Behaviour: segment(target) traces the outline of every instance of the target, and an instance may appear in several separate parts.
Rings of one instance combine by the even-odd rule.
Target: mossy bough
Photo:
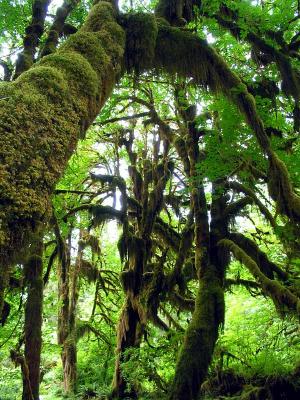
[[[236,244],[232,241],[228,239],[224,239],[219,242],[219,246],[229,249],[237,260],[244,264],[249,271],[260,284],[263,290],[273,301],[275,305],[279,312],[284,312],[287,310],[293,313],[299,317],[300,313],[300,299],[293,293],[288,289],[276,281],[268,278],[260,269],[254,260],[249,256]]]
[[[1,144],[0,155],[0,271],[1,278],[0,287],[0,299],[6,286],[8,265],[24,259],[23,251],[33,233],[40,229],[49,218],[51,211],[50,196],[57,181],[64,170],[67,162],[75,148],[77,143],[99,112],[110,93],[121,70],[121,63],[125,45],[125,36],[123,30],[116,22],[116,11],[109,2],[100,1],[92,9],[83,27],[64,44],[57,52],[46,57],[12,83],[0,86],[0,140]]]

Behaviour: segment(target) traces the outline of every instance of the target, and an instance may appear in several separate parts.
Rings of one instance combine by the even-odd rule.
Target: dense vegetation
[[[2,0],[0,4],[0,317],[0,399],[47,400],[63,399],[166,399],[170,400],[223,399],[298,399],[300,392],[299,316],[300,312],[300,242],[299,235],[300,213],[300,65],[299,2],[292,0],[213,0],[175,0],[114,2],[98,1]]]

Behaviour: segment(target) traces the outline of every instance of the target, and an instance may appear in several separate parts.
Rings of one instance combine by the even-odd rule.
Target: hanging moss
[[[268,186],[269,192],[274,201],[276,201],[280,212],[286,215],[298,223],[300,223],[300,198],[295,194],[292,186],[290,180],[289,176],[288,171],[284,163],[280,160],[276,154],[272,152],[271,156],[271,160],[269,168],[268,179]]]
[[[255,101],[252,95],[248,92],[247,88],[236,74],[232,72],[224,60],[206,41],[201,39],[189,32],[165,25],[159,25],[158,34],[156,44],[154,65],[158,70],[162,69],[173,75],[177,73],[181,76],[194,78],[195,83],[208,88],[216,93],[221,92],[234,102],[245,117],[247,122],[252,129],[263,152],[268,158],[270,170],[270,178],[271,182],[269,185],[272,196],[278,204],[280,212],[286,215],[295,222],[299,222],[300,216],[300,198],[293,190],[285,165],[276,155],[272,150],[269,138],[265,131],[263,123],[257,112]],[[281,191],[280,197],[278,191]]]
[[[125,270],[120,274],[120,278],[122,286],[125,292],[133,292],[135,291],[136,281],[136,275],[135,271],[131,270]]]
[[[81,259],[80,264],[80,275],[85,278],[86,278],[89,283],[94,282],[96,282],[99,277],[99,271],[95,265],[84,259]]]
[[[130,298],[127,297],[121,312],[118,324],[117,333],[117,342],[115,370],[114,375],[112,392],[111,399],[124,399],[129,397],[131,399],[137,399],[136,387],[131,387],[130,392],[127,391],[127,384],[122,372],[122,363],[129,360],[130,353],[126,354],[126,350],[139,345],[142,336],[142,332],[140,328],[140,319],[138,310],[133,305]]]
[[[118,241],[117,245],[121,261],[123,263],[125,259],[126,258],[128,253],[127,242],[127,236],[123,234],[121,234]]]
[[[96,205],[92,205],[89,209],[89,211],[93,218],[92,221],[92,225],[94,226],[98,226],[102,224],[107,221],[116,219],[122,223],[123,221],[124,216],[123,212],[117,210],[112,207],[108,206]]]
[[[142,13],[132,13],[124,16],[122,22],[123,27],[126,31],[126,44],[125,59],[126,69],[129,71],[133,70],[138,73],[139,73],[148,68],[151,68],[154,56],[158,30],[155,17],[151,15]]]
[[[79,241],[79,245],[82,246],[83,249],[88,246],[91,248],[92,253],[96,255],[100,255],[101,253],[101,249],[99,241],[99,238],[90,234],[88,231],[83,231],[82,236],[82,240]]]

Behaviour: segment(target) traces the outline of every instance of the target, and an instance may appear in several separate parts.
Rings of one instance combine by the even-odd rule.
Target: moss
[[[270,394],[267,390],[266,388],[259,387],[255,387],[251,385],[245,385],[242,393],[240,397],[238,397],[242,400],[263,400],[269,398]]]
[[[134,291],[136,283],[136,273],[132,270],[125,270],[120,274],[120,278],[123,289],[126,292]]]
[[[40,381],[40,362],[42,339],[41,333],[42,321],[43,297],[43,269],[42,248],[38,249],[38,254],[31,255],[24,266],[24,275],[27,288],[27,300],[25,308],[24,335],[24,340],[25,346],[24,351],[25,359],[29,372],[30,383],[35,399],[39,398],[38,394]],[[23,398],[31,398],[25,395]]]
[[[277,203],[280,212],[286,215],[298,223],[300,222],[300,197],[295,194],[292,186],[290,180],[289,176],[288,171],[284,163],[280,160],[276,154],[272,152],[270,158],[270,162],[268,178],[268,186],[269,192],[271,196]]]
[[[1,176],[5,178],[0,181],[1,201],[11,205],[5,208],[6,218],[12,211],[14,215],[18,214],[18,218],[25,218],[31,215],[40,216],[46,213],[49,206],[48,201],[44,199],[43,192],[36,192],[33,183],[37,182],[45,187],[53,187],[57,168],[53,160],[53,151],[57,151],[56,156],[60,163],[65,156],[62,152],[61,143],[69,144],[68,134],[71,138],[77,130],[76,124],[78,120],[71,107],[68,103],[70,97],[67,90],[67,86],[59,74],[53,74],[52,69],[43,68],[30,71],[19,78],[22,84],[21,89],[16,85],[12,86],[11,95],[6,103],[6,108],[0,111],[1,127],[6,136],[0,151],[2,166]],[[61,123],[65,118],[61,115],[61,111],[68,112],[74,119],[73,124],[66,125]],[[49,98],[40,92],[55,94],[59,93],[60,102],[56,104],[52,102],[49,105]],[[28,80],[32,76],[36,78],[31,85]],[[45,88],[46,84],[51,86],[49,93]],[[39,145],[39,152],[36,151],[35,145]],[[57,114],[58,108],[62,110]],[[40,108],[42,103],[44,107]]]
[[[114,23],[116,16],[116,12],[112,4],[108,2],[104,1],[100,1],[94,5],[89,14],[81,31],[94,31],[94,32],[103,30],[103,23]]]
[[[294,313],[299,317],[300,307],[300,299],[288,289],[280,284],[280,283],[266,277],[260,270],[258,266],[254,260],[249,256],[237,245],[232,241],[228,239],[224,239],[219,242],[218,246],[223,246],[229,249],[237,260],[243,263],[250,272],[260,284],[263,290],[267,295],[271,297],[275,305],[280,312],[284,312],[286,309]]]
[[[42,51],[42,56],[48,55],[53,53],[56,51],[56,47],[59,40],[59,33],[55,30],[53,29],[49,31],[47,39],[44,47]]]
[[[96,34],[99,41],[102,45],[105,50],[113,60],[117,60],[123,57],[124,49],[122,44],[125,42],[125,34],[121,27],[117,24],[114,23],[112,26],[115,30],[114,34],[116,34],[118,38],[117,42],[112,35],[113,31],[111,28],[110,31],[105,31],[97,32]]]
[[[101,2],[93,8],[82,29],[73,37],[69,38],[57,53],[46,57],[12,83],[0,85],[0,140],[1,144],[0,153],[1,166],[0,171],[0,264],[6,265],[20,259],[19,255],[30,239],[30,234],[34,233],[40,221],[46,222],[51,214],[50,195],[78,141],[96,116],[111,92],[120,70],[121,60],[125,43],[125,34],[115,19],[115,11],[110,3]]]
[[[87,280],[89,283],[94,282],[96,282],[99,277],[99,271],[96,266],[89,262],[89,261],[82,259],[80,262],[80,275],[87,279]]]
[[[74,51],[68,51],[64,52],[61,52],[44,57],[41,61],[41,65],[49,65],[58,70],[61,71],[65,78],[71,91],[78,96],[83,94],[91,97],[95,96],[99,89],[99,79],[97,74],[87,59],[82,55]]]
[[[159,29],[156,44],[155,56],[153,66],[159,70],[162,69],[171,74],[178,74],[184,77],[190,77],[194,79],[195,83],[207,87],[215,93],[223,93],[232,101],[236,104],[240,111],[243,113],[248,124],[253,130],[262,151],[268,157],[270,168],[271,185],[269,185],[272,197],[277,201],[280,213],[286,215],[294,221],[298,223],[300,220],[300,197],[294,193],[285,165],[272,151],[270,141],[265,131],[263,123],[257,112],[255,101],[252,95],[248,92],[246,87],[235,73],[231,71],[221,56],[205,41],[198,38],[190,32],[183,31],[179,29],[165,25],[159,25]],[[281,191],[280,197],[278,191]]]
[[[93,69],[100,74],[104,72],[102,67],[106,67],[110,62],[110,58],[107,54],[100,41],[97,33],[91,32],[81,32],[73,34],[70,38],[62,48],[62,50],[69,51],[74,51],[85,57],[89,62]]]
[[[55,68],[49,65],[43,66],[39,65],[39,68],[33,68],[25,72],[20,76],[19,81],[29,84],[42,91],[54,101],[58,102],[62,101],[66,97],[68,89],[67,83],[64,78],[63,74]]]
[[[151,15],[142,13],[133,13],[125,15],[122,24],[126,31],[126,43],[125,60],[127,71],[134,70],[138,73],[148,68],[152,67],[152,63],[154,58],[156,42],[158,31],[158,29],[155,17]]]
[[[224,324],[224,312],[225,308],[224,301],[224,291],[218,278],[216,269],[209,265],[200,282],[195,305],[195,310],[193,314],[191,322],[187,329],[183,345],[180,352],[176,368],[175,377],[169,400],[188,399],[197,399],[200,387],[204,380],[212,357],[214,348],[218,335],[219,328]]]

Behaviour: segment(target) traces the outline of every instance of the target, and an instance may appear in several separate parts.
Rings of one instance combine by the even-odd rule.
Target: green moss
[[[115,12],[111,4],[101,1],[93,9],[82,29],[68,40],[57,52],[44,58],[27,72],[23,74],[13,83],[0,85],[0,91],[0,158],[1,162],[0,171],[0,264],[16,258],[17,251],[26,245],[30,233],[34,232],[39,221],[47,221],[51,212],[50,195],[77,143],[78,139],[86,130],[98,113],[111,91],[119,73],[125,40],[123,29],[115,22]],[[98,31],[93,33],[88,31]]]
[[[67,92],[67,83],[64,78],[63,74],[55,68],[50,66],[44,66],[38,65],[38,68],[33,68],[25,72],[20,76],[19,81],[30,84],[35,87],[39,90],[44,91],[53,100],[60,101],[66,96]]]
[[[275,280],[270,279],[263,274],[254,260],[249,256],[236,244],[232,241],[227,239],[223,239],[217,244],[229,249],[237,260],[244,264],[249,271],[255,278],[260,284],[262,289],[266,295],[270,296],[274,303],[276,307],[280,312],[284,312],[286,309],[294,313],[299,317],[300,306],[300,302],[299,298],[288,289]]]
[[[52,54],[43,58],[40,65],[44,65],[51,66],[62,72],[71,90],[77,95],[95,96],[99,87],[99,80],[97,74],[87,59],[82,55],[74,51],[67,51],[65,52],[59,52],[55,54]]]
[[[61,51],[74,51],[78,53],[82,56],[88,61],[95,71],[96,71],[100,74],[106,71],[102,71],[110,62],[110,57],[104,49],[98,36],[97,33],[91,32],[81,32],[71,36],[64,46],[62,46]]]
[[[201,385],[206,377],[207,372],[213,353],[215,344],[218,337],[218,331],[224,322],[224,312],[225,308],[224,301],[224,292],[220,281],[217,277],[217,272],[214,266],[209,266],[201,279],[196,299],[195,308],[191,322],[187,329],[183,345],[178,358],[174,382],[169,400],[175,400],[183,398],[196,399]]]
[[[288,216],[298,223],[300,222],[300,198],[294,192],[287,169],[285,165],[273,151],[270,156],[271,162],[270,162],[268,178],[268,186],[269,192],[274,201],[276,201],[280,212]]]
[[[109,30],[111,31],[105,31],[97,32],[96,34],[99,41],[102,45],[105,50],[110,56],[113,59],[119,59],[123,57],[124,51],[125,35],[124,31],[120,28],[120,26],[114,23],[112,26],[113,27],[115,32],[114,33],[112,29]],[[118,38],[118,41],[114,40],[113,36],[111,35],[116,34]]]
[[[145,69],[151,67],[154,59],[156,42],[158,31],[158,29],[155,17],[152,15],[141,13],[132,13],[124,16],[122,23],[126,31],[126,48],[125,57],[126,67],[129,71],[134,70],[140,72]]]
[[[100,1],[100,2],[94,5],[89,14],[84,25],[80,31],[95,31],[93,32],[104,30],[103,25],[105,23],[115,23],[116,13],[114,9],[112,4],[104,1]]]
[[[109,53],[111,53],[111,51],[115,51],[115,48],[119,48],[120,45],[123,49],[124,49],[125,41],[125,33],[121,26],[119,25],[115,22],[106,22],[108,23],[103,23],[103,31],[99,32],[102,33],[107,32],[112,37],[114,41],[113,46],[109,48]],[[124,52],[124,51],[125,50],[122,50],[122,56]]]

